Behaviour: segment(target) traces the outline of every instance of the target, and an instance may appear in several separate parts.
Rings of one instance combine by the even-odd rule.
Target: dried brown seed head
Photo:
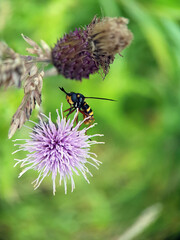
[[[37,63],[42,62],[44,66],[44,64],[51,62],[51,50],[49,46],[43,41],[41,41],[41,46],[40,46],[32,40],[22,34],[23,39],[33,48],[28,48],[27,51],[32,54],[34,54],[37,56],[23,56],[14,52],[11,48],[10,49],[6,43],[0,42],[0,88],[3,84],[6,87],[14,85],[19,86],[22,81],[24,82],[24,96],[21,103],[16,112],[13,116],[10,127],[8,137],[11,138],[14,134],[16,132],[17,128],[21,128],[25,122],[25,121],[29,119],[33,109],[35,108],[36,102],[39,106],[41,103],[41,93],[42,89],[44,72],[37,67]]]
[[[20,87],[21,85],[21,78],[25,70],[24,63],[20,57],[20,56],[17,55],[17,57],[13,59],[8,59],[3,61],[0,65],[0,87],[3,86],[6,88],[12,86]]]
[[[10,129],[9,130],[8,137],[11,138],[19,127],[19,129],[22,127],[26,120],[28,120],[30,118],[32,111],[35,107],[36,103],[40,106],[41,102],[41,93],[42,89],[44,72],[43,71],[39,72],[37,67],[35,66],[37,65],[33,65],[31,70],[26,80],[25,79],[24,90],[24,96],[21,103],[16,112],[13,116],[11,123]]]
[[[131,32],[127,27],[128,21],[129,20],[123,17],[115,18],[105,17],[107,18],[104,18],[93,26],[90,32],[90,40],[92,48],[93,54],[96,56],[105,55],[105,56],[109,55],[109,56],[113,55],[113,56],[117,53],[119,53],[126,47],[130,44],[133,38],[133,34]]]
[[[2,61],[8,58],[13,59],[14,59],[20,54],[15,53],[13,49],[9,48],[7,44],[4,42],[0,42],[0,61]]]
[[[28,48],[25,50],[31,54],[34,54],[38,56],[41,59],[38,59],[38,61],[42,60],[43,61],[50,61],[51,57],[51,49],[42,39],[41,42],[41,46],[38,45],[38,44],[28,37],[22,34],[21,35],[23,38],[32,48]]]

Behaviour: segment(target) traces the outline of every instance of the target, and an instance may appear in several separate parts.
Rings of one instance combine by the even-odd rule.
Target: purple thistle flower
[[[19,149],[12,153],[13,154],[21,150],[28,151],[27,157],[24,159],[14,159],[18,162],[14,165],[21,163],[21,167],[27,166],[23,170],[19,175],[20,178],[26,171],[32,169],[37,170],[39,174],[38,178],[34,182],[34,188],[37,189],[45,177],[50,175],[52,172],[53,190],[54,195],[56,190],[56,185],[55,181],[58,174],[60,175],[59,181],[59,185],[64,180],[65,193],[67,193],[67,179],[71,179],[71,191],[73,191],[75,187],[73,176],[74,173],[78,175],[80,172],[88,183],[90,183],[86,175],[88,173],[91,177],[92,175],[86,164],[89,164],[93,166],[98,169],[98,165],[102,162],[96,160],[97,154],[90,152],[90,146],[96,144],[100,144],[103,142],[96,142],[89,139],[98,136],[103,136],[99,134],[89,135],[91,136],[86,135],[87,130],[93,127],[95,124],[92,125],[81,130],[79,129],[84,121],[80,121],[74,128],[74,122],[77,116],[78,112],[75,115],[73,120],[66,121],[66,119],[60,116],[57,109],[57,124],[53,123],[51,119],[51,115],[49,112],[49,117],[43,114],[41,115],[46,118],[47,118],[47,122],[44,122],[41,117],[39,124],[35,123],[35,126],[30,134],[30,139],[17,139],[13,141],[25,140],[25,143],[19,144],[14,144],[19,146]],[[62,107],[61,108],[61,116],[63,116]]]

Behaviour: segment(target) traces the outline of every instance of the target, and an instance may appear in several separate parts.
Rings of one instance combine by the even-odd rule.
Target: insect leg
[[[73,107],[71,107],[63,111],[64,112],[70,111]]]
[[[84,119],[88,117],[90,116],[86,113],[80,110],[79,110],[83,115]],[[88,126],[91,126],[94,121],[96,119],[90,119],[92,118],[88,119],[91,121],[89,122],[87,123],[91,125]],[[90,141],[93,141],[91,140],[93,139],[89,138]],[[87,131],[85,133],[87,136]],[[85,119],[85,121],[86,121],[86,120]],[[87,121],[88,121],[88,120],[87,119]],[[93,122],[92,121],[93,120]]]
[[[67,113],[66,118],[67,120],[68,116],[76,110],[76,108],[71,108],[69,109],[68,109],[65,111],[69,110],[68,115]]]
[[[73,108],[71,107],[63,111],[63,118],[64,116],[64,112],[69,111]]]
[[[84,120],[85,119],[84,123],[87,125],[89,124],[92,125],[92,124],[95,120],[93,115],[89,115],[89,114],[83,111],[79,110],[83,115]],[[89,116],[90,118],[86,120],[86,118],[88,118]]]

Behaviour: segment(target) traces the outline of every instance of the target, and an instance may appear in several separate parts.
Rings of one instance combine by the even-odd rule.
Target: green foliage
[[[19,168],[13,168],[14,160],[11,154],[14,150],[12,141],[6,139],[11,118],[21,101],[23,94],[23,90],[11,89],[7,91],[0,89],[0,137],[0,239],[5,240],[44,239],[67,239],[86,240],[116,239],[130,227],[137,219],[144,209],[156,203],[161,203],[163,207],[158,219],[151,224],[139,235],[134,238],[138,240],[155,239],[179,239],[180,229],[179,205],[180,199],[180,56],[180,34],[178,24],[180,20],[180,6],[177,1],[163,0],[143,1],[127,0],[85,0],[47,0],[43,1],[1,0],[0,5],[0,39],[5,41],[18,52],[24,54],[27,45],[19,34],[23,33],[38,42],[42,39],[52,46],[64,33],[89,23],[94,15],[103,16],[123,16],[130,19],[129,27],[135,36],[131,46],[123,52],[123,57],[117,56],[104,82],[100,75],[96,74],[81,82],[65,79],[61,76],[48,78],[44,80],[42,100],[45,113],[51,112],[55,117],[55,109],[60,107],[61,101],[67,107],[64,95],[57,88],[62,86],[69,91],[77,91],[89,96],[113,98],[118,101],[114,103],[88,99],[88,104],[92,107],[98,125],[94,131],[104,133],[105,145],[96,147],[94,151],[98,153],[98,157],[103,163],[98,172],[93,169],[94,176],[89,186],[82,178],[76,177],[76,187],[75,192],[64,195],[63,187],[59,187],[54,198],[52,194],[51,178],[46,179],[39,189],[35,191],[30,183],[38,174],[32,171],[18,179]],[[13,138],[22,138],[27,135],[27,130],[23,127]],[[32,119],[36,121],[37,115],[34,111]],[[15,157],[20,158],[25,155],[19,153]]]

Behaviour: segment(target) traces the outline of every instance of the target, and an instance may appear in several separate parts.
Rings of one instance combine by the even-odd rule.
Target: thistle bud
[[[64,77],[72,79],[80,80],[83,78],[89,78],[89,75],[98,71],[102,69],[105,77],[109,70],[110,65],[114,60],[114,55],[121,52],[124,48],[130,44],[133,37],[133,35],[127,27],[128,19],[122,18],[110,18],[108,17],[101,19],[94,17],[91,23],[83,29],[76,29],[75,31],[65,35],[64,37],[57,41],[56,45],[52,50],[52,62],[60,75],[61,73]]]
[[[64,75],[65,78],[75,79],[80,80],[83,78],[88,78],[90,74],[95,72],[98,71],[99,66],[98,65],[92,57],[91,55],[91,51],[88,40],[88,30],[86,30],[76,29],[75,31],[65,35],[62,39],[60,39],[52,50],[52,60],[53,64],[56,68],[58,71],[58,73]]]

